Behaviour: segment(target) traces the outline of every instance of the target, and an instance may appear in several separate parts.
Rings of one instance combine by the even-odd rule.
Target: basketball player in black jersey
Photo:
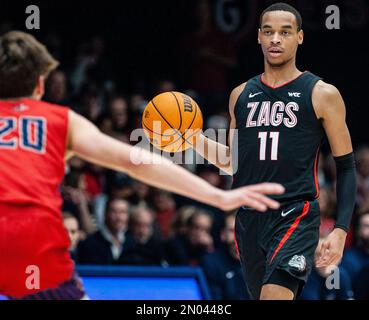
[[[229,141],[230,148],[200,135],[194,148],[206,159],[233,176],[233,188],[263,181],[277,182],[283,184],[286,190],[285,194],[273,197],[281,203],[280,209],[259,213],[250,208],[242,207],[237,212],[236,227],[236,241],[247,287],[251,296],[255,299],[295,299],[302,289],[315,262],[317,268],[325,268],[338,264],[341,259],[354,205],[356,186],[355,166],[350,136],[345,120],[345,105],[339,92],[333,85],[326,83],[319,77],[307,71],[302,72],[296,68],[296,54],[298,46],[303,43],[302,19],[298,11],[289,5],[282,3],[277,3],[264,10],[260,17],[260,28],[258,34],[258,40],[264,56],[264,73],[255,77],[235,88],[230,95],[229,111],[231,116],[230,129],[237,129],[238,149],[232,148],[234,135],[234,131],[230,130]],[[326,137],[336,162],[337,174],[337,219],[335,227],[331,234],[318,245],[319,239],[320,211],[318,203],[319,187],[317,179],[319,148]],[[214,156],[221,153],[214,150],[227,153],[232,156],[233,164],[238,160],[238,168],[233,171],[234,165],[223,166],[224,161]]]

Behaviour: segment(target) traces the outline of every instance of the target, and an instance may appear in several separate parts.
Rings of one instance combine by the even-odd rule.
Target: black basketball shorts
[[[320,212],[319,205],[317,200],[305,201],[285,203],[277,210],[269,210],[266,212],[259,212],[251,209],[243,208],[239,209],[236,216],[235,231],[235,238],[240,258],[243,271],[243,275],[250,295],[253,299],[259,299],[262,286],[268,284],[274,271],[279,270],[285,271],[290,275],[292,280],[298,279],[301,283],[300,293],[313,267],[315,251],[319,240]],[[289,288],[288,283],[284,286]]]

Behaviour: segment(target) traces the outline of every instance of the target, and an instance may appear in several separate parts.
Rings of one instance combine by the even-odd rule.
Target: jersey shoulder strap
[[[252,97],[249,97],[250,93],[252,95],[259,92],[262,92],[262,88],[260,84],[260,76],[262,75],[257,75],[247,80],[246,84],[243,90],[240,94],[236,102],[234,110],[235,114],[240,105],[245,105],[245,100]]]

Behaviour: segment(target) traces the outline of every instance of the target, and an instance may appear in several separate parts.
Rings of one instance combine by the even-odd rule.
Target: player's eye
[[[265,33],[263,34],[267,36],[271,35],[271,31],[270,30],[266,30],[262,33]]]
[[[290,34],[290,32],[288,31],[282,31],[282,35],[286,36]]]

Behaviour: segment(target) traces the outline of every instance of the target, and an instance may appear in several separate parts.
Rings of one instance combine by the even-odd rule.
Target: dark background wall
[[[157,78],[169,78],[179,82],[178,73],[177,47],[182,38],[194,29],[194,6],[196,1],[179,0],[173,1],[118,1],[108,0],[95,2],[87,1],[15,1],[3,0],[0,4],[0,24],[4,29],[7,25],[13,28],[25,30],[25,7],[30,4],[38,5],[41,12],[41,29],[31,32],[41,39],[55,33],[61,36],[60,53],[62,60],[66,65],[74,59],[76,46],[95,35],[101,35],[106,41],[107,56],[113,67],[113,76],[123,91],[131,92]],[[354,145],[369,143],[368,125],[369,107],[368,99],[369,85],[368,77],[369,67],[369,0],[326,1],[301,0],[288,2],[296,7],[302,13],[305,41],[298,54],[298,67],[302,70],[312,71],[339,88],[347,104],[347,120],[352,134]],[[263,8],[276,1],[254,0],[247,1],[227,0],[212,0],[212,5],[215,22],[220,28],[230,24],[233,29],[230,34],[235,43],[238,55],[238,66],[232,72],[229,83],[229,88],[264,70],[262,56],[256,41],[258,17]],[[325,8],[331,4],[337,4],[341,11],[341,30],[327,30],[325,26]]]

